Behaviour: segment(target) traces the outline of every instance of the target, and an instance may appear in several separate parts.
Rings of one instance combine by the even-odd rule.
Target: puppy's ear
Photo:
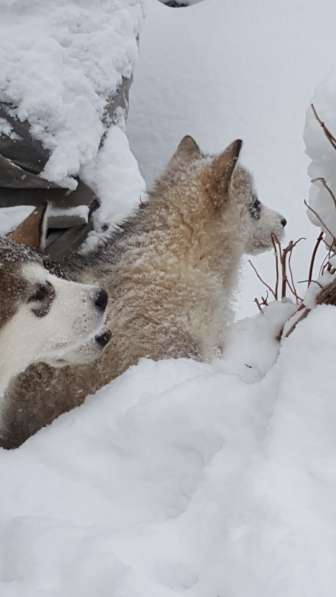
[[[186,135],[188,136],[183,137],[171,159],[168,166],[175,164],[177,161],[182,163],[187,161],[191,161],[194,159],[201,157],[201,152],[199,147],[195,140],[190,135]]]
[[[42,248],[45,231],[45,224],[46,206],[39,206],[22,222],[17,227],[17,228],[8,234],[6,237],[20,244],[24,244],[38,250]]]
[[[233,142],[226,148],[224,152],[215,158],[207,171],[207,186],[213,203],[216,209],[220,209],[224,204],[228,197],[230,185],[233,173],[238,161],[242,146],[242,140],[238,139]]]

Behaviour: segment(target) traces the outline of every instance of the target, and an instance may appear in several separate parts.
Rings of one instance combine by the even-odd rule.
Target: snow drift
[[[88,400],[82,407],[65,415],[13,452],[0,451],[1,494],[0,501],[0,592],[2,597],[145,597],[270,597],[334,597],[336,578],[336,482],[335,329],[336,309],[328,306],[318,306],[280,347],[274,339],[294,307],[287,303],[277,303],[258,316],[240,321],[232,330],[225,358],[209,365],[186,360],[155,362],[144,360]],[[192,132],[212,150],[222,149],[222,136],[237,136],[238,120],[251,146],[257,138],[259,151],[248,150],[265,192],[274,191],[276,202],[285,194],[290,216],[302,222],[292,198],[301,196],[307,183],[301,140],[301,115],[309,101],[312,71],[331,60],[334,37],[333,3],[325,1],[316,15],[316,7],[298,0],[282,3],[279,11],[260,0],[250,5],[209,0],[183,11],[151,4],[152,26],[149,42],[157,51],[161,39],[163,51],[150,57],[162,65],[149,75],[164,83],[162,53],[169,59],[169,73],[178,72],[177,64],[197,65],[198,86],[192,85],[189,100],[200,99],[204,112],[186,107],[187,119],[201,113],[207,118],[194,120],[195,129],[185,130],[179,118],[182,109],[170,113],[182,127],[170,128],[172,121],[152,111],[153,126],[147,128],[147,152],[141,159],[148,172],[166,158],[165,151],[185,132]],[[138,175],[134,161],[126,159],[123,179],[109,162],[108,153],[115,158],[115,147],[129,152],[122,130],[112,133],[99,160],[96,155],[100,104],[89,81],[82,78],[85,62],[78,67],[80,80],[94,99],[93,120],[98,125],[94,137],[81,139],[69,164],[61,155],[57,175],[71,177],[73,168],[90,158],[103,176],[108,166],[116,185],[113,192],[122,196],[125,180],[131,188]],[[17,10],[18,41],[32,48],[22,25],[21,10],[25,10],[36,32],[36,44],[45,43],[42,25],[51,18],[43,2],[20,3],[7,0],[0,27],[12,17],[8,7]],[[306,142],[318,176],[334,177],[325,142],[315,125],[307,125]],[[220,89],[227,101],[202,102],[207,84],[216,86],[222,65],[218,39],[225,39],[236,62],[229,74],[229,86],[221,79]],[[334,124],[333,95],[323,91],[318,106],[332,129]],[[160,110],[177,91],[172,84],[149,101],[149,113],[156,103]],[[207,41],[196,56],[186,46],[187,33]],[[187,30],[185,21],[174,38],[168,22],[183,14],[190,20]],[[23,116],[31,108],[22,87],[17,90]],[[74,5],[91,9],[84,0],[79,3],[58,3],[68,16]],[[178,59],[170,50],[179,40],[184,48]],[[199,62],[211,45],[209,68]],[[301,57],[307,62],[304,80],[296,75],[302,66]],[[60,119],[62,124],[63,96],[57,91]],[[239,35],[239,47],[234,42],[240,21],[245,35]],[[315,46],[316,30],[322,30],[324,38]],[[96,18],[102,23],[108,3],[102,2],[102,14]],[[147,117],[143,111],[144,121],[138,120],[134,140]],[[101,188],[108,189],[108,184],[102,175]],[[228,35],[222,35],[224,16]],[[167,47],[164,26],[172,45]],[[54,72],[61,76],[57,58]],[[202,28],[212,35],[198,36]],[[37,13],[46,15],[43,23]],[[330,112],[324,113],[324,100]]]
[[[231,346],[244,346],[245,353],[229,349],[227,359],[210,365],[185,360],[157,362],[144,361],[89,399],[83,407],[65,415],[13,453],[0,452],[2,486],[0,521],[0,588],[2,597],[85,595],[125,597],[184,595],[186,591],[194,597],[233,596],[333,596],[335,577],[336,520],[335,435],[336,414],[333,377],[336,340],[332,330],[336,313],[333,307],[319,307],[284,344],[277,362],[265,377],[261,377],[276,358],[278,349],[272,338],[292,309],[289,304],[270,306],[270,314],[240,323]],[[239,377],[227,371],[237,369]],[[252,368],[260,374],[250,377]],[[316,352],[316,343],[324,349]]]

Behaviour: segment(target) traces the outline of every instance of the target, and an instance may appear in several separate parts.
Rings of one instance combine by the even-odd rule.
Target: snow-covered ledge
[[[128,93],[135,63],[138,55],[138,43],[144,12],[143,0],[94,0],[90,3],[79,0],[55,0],[51,3],[44,3],[39,0],[14,0],[1,6],[0,37],[0,106],[9,107],[10,116],[22,125],[28,122],[39,158],[41,176],[71,191],[77,187],[77,176],[92,184],[94,192],[99,193],[95,179],[94,168],[98,163],[97,157],[109,127],[121,127],[123,135],[128,107]],[[8,140],[20,142],[16,132],[3,117],[0,123],[0,151]],[[132,189],[134,205],[144,186],[128,145],[128,163],[132,162],[135,173],[131,180],[140,180],[140,188]],[[9,193],[0,194],[0,204],[7,205],[5,197],[12,196],[11,204],[15,204],[16,190]],[[117,214],[122,210],[117,205],[113,211]],[[111,180],[111,188],[116,186],[115,179]],[[122,180],[122,171],[116,178]],[[114,202],[114,198],[110,194],[109,201]],[[104,213],[109,212],[104,204]],[[122,149],[125,156],[125,142]],[[114,220],[113,225],[120,223]]]

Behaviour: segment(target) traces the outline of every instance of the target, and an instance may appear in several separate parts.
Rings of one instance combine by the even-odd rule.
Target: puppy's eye
[[[36,287],[32,295],[29,297],[28,302],[42,302],[47,299],[50,294],[52,287],[50,283],[46,282],[44,285],[40,284]]]
[[[53,286],[48,281],[44,284],[38,284],[32,294],[28,299],[28,303],[33,303],[32,309],[31,309],[35,316],[41,318],[48,314],[51,308],[56,294]]]
[[[261,210],[262,206],[261,203],[258,198],[254,195],[253,194],[252,199],[249,208],[250,213],[253,218],[257,220],[260,218],[261,214]]]

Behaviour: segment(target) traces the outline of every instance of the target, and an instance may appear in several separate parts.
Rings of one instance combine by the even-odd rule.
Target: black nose
[[[111,331],[107,330],[102,334],[95,337],[95,340],[100,347],[104,348],[108,343],[110,341],[111,337],[112,336]]]
[[[108,296],[107,292],[103,289],[100,289],[97,293],[94,302],[95,305],[99,310],[104,311],[106,308],[108,300]]]
[[[287,224],[287,220],[284,218],[282,218],[281,221],[282,226],[285,227]]]

